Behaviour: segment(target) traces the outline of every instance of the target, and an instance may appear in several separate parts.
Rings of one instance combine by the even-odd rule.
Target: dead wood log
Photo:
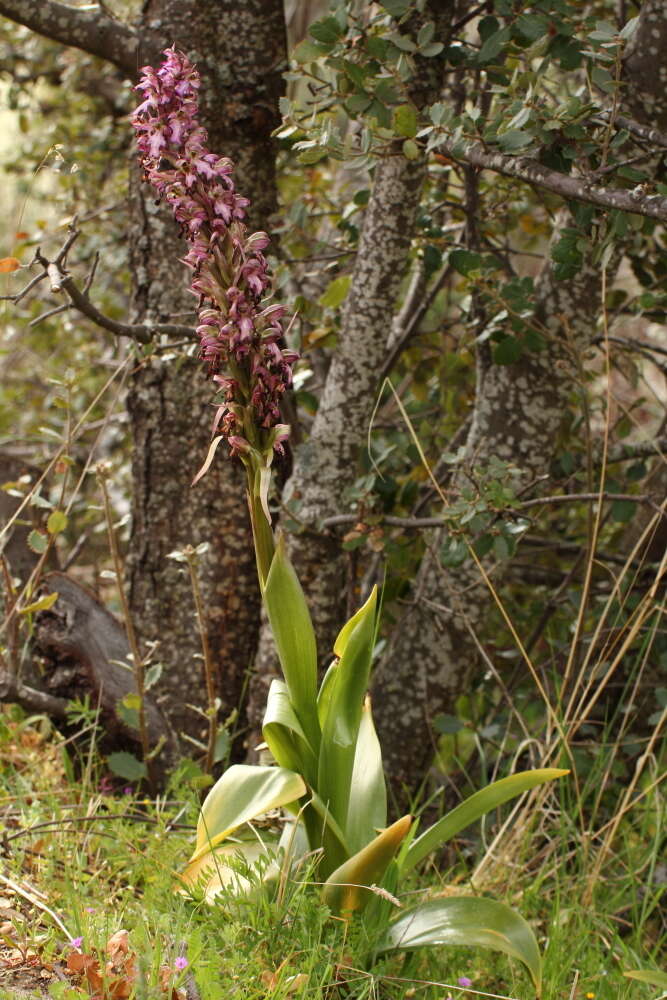
[[[43,578],[40,593],[58,593],[58,598],[52,607],[36,616],[33,650],[33,663],[39,661],[40,687],[51,696],[69,700],[89,694],[92,706],[98,705],[104,729],[104,749],[125,749],[136,751],[139,746],[138,733],[118,712],[119,703],[135,691],[129,646],[124,628],[90,590],[64,573],[53,572]],[[163,742],[164,747],[159,756],[162,773],[176,755],[176,740],[154,696],[148,693],[144,701],[149,738],[152,747]]]

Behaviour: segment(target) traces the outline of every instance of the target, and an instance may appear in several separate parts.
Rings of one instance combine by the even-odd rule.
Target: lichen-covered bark
[[[474,565],[468,562],[454,571],[443,568],[439,556],[440,535],[434,530],[427,539],[427,548],[408,606],[393,631],[375,677],[374,704],[387,767],[398,797],[421,779],[434,753],[431,721],[439,712],[452,712],[455,698],[467,689],[478,656],[469,631],[482,625],[493,600]],[[466,445],[467,462],[483,467],[492,455],[518,466],[525,482],[548,470],[566,403],[575,387],[573,353],[585,349],[595,332],[602,291],[600,271],[587,264],[571,281],[556,281],[551,266],[547,265],[537,285],[537,319],[549,334],[546,350],[525,355],[513,365],[491,365],[481,353],[473,417]],[[629,49],[624,69],[629,108],[638,121],[664,128],[665,90],[659,79],[667,47],[667,12],[661,0],[650,0],[642,6],[639,28]],[[620,251],[608,267],[611,275],[620,258]],[[568,224],[565,211],[559,223]]]
[[[0,14],[27,27],[36,32],[62,44],[79,48],[114,63],[128,75],[136,71],[136,55],[138,36],[130,27],[110,16],[101,7],[77,9],[56,0],[0,0]]]
[[[300,534],[287,536],[289,553],[307,595],[317,635],[320,659],[323,663],[330,653],[337,630],[341,627],[345,606],[345,565],[337,538],[322,533],[318,522],[339,510],[340,494],[356,477],[358,448],[365,439],[377,388],[377,378],[385,355],[388,330],[387,316],[392,314],[406,262],[425,171],[423,163],[411,162],[399,154],[386,157],[376,167],[371,198],[365,218],[349,297],[345,307],[339,344],[331,364],[323,393],[309,439],[297,451],[294,469],[286,490],[287,498],[298,504],[298,516],[305,528]],[[251,693],[250,716],[257,724],[263,713],[266,691],[277,668],[270,633],[264,626]]]
[[[207,451],[212,415],[213,387],[199,362],[176,360],[169,353],[157,354],[136,366],[128,397],[133,443],[133,526],[129,556],[131,608],[142,640],[158,642],[156,657],[165,664],[158,693],[174,728],[194,736],[206,728],[206,721],[190,706],[205,707],[206,700],[199,638],[189,581],[180,564],[167,557],[172,550],[209,541],[209,550],[200,559],[201,582],[207,609],[207,628],[216,666],[223,716],[240,705],[243,684],[257,641],[259,606],[255,565],[245,501],[245,479],[237,465],[225,460],[222,449],[210,472],[192,490],[189,486]],[[274,151],[269,132],[275,127],[285,53],[282,8],[278,0],[238,4],[229,0],[154,0],[146,5],[144,31],[152,39],[161,34],[186,52],[202,73],[203,122],[208,129],[212,148],[235,160],[238,190],[251,198],[250,225],[267,229],[276,206]],[[140,186],[135,174],[133,195],[135,208],[131,239],[135,319],[166,320],[197,305],[188,289],[189,275],[179,260],[185,249],[168,212],[154,204],[152,191]]]
[[[667,13],[664,0],[644,0],[635,32],[628,44],[624,60],[624,77],[630,83],[623,95],[623,105],[638,122],[662,131],[667,129]]]
[[[346,611],[346,565],[339,539],[322,532],[320,522],[340,509],[340,495],[356,479],[359,448],[365,441],[391,333],[391,322],[412,239],[425,172],[425,162],[406,160],[399,148],[380,159],[375,168],[370,199],[364,220],[349,294],[344,308],[339,342],[333,356],[309,439],[297,449],[293,472],[284,493],[288,501],[294,501],[303,530],[287,538],[288,549],[307,596],[316,631],[321,665],[326,663]],[[277,665],[268,628],[263,628],[251,692],[250,717],[256,724],[262,717],[266,690]],[[411,97],[419,107],[438,98],[442,86],[442,60],[417,58],[415,74],[409,85]],[[426,4],[422,18],[435,20],[438,38],[445,39],[456,10],[456,2]],[[418,31],[417,15],[409,30]]]
[[[257,641],[259,606],[252,544],[245,508],[243,479],[235,465],[220,460],[194,491],[188,485],[208,450],[212,391],[199,362],[177,358],[163,343],[153,355],[138,357],[128,395],[133,452],[133,524],[128,561],[131,610],[144,647],[156,643],[153,658],[164,666],[157,695],[175,730],[197,736],[207,725],[192,707],[206,708],[200,645],[189,582],[167,554],[188,544],[211,543],[200,564],[201,582],[208,611],[206,623],[214,656],[223,714],[239,706],[243,681]],[[66,45],[73,45],[116,64],[130,79],[137,76],[142,65],[159,61],[161,50],[175,43],[197,64],[202,78],[202,121],[208,129],[212,148],[234,159],[239,190],[251,198],[250,226],[267,229],[276,204],[274,149],[270,133],[279,122],[278,105],[286,56],[282,0],[144,0],[140,20],[128,27],[99,8],[93,12],[50,0],[0,0],[0,14]],[[128,234],[133,285],[132,310],[136,321],[194,323],[194,300],[187,290],[189,276],[179,260],[185,250],[168,211],[154,203],[152,193],[140,186],[138,169],[132,175],[132,223]]]

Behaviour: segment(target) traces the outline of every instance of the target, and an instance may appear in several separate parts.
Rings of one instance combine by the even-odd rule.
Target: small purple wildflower
[[[187,958],[182,956],[178,956],[175,960],[174,965],[176,970],[181,971],[185,969],[189,965]]]
[[[237,194],[232,176],[233,162],[208,150],[208,133],[198,122],[199,73],[186,56],[173,47],[165,50],[161,68],[144,67],[138,87],[145,97],[132,116],[145,177],[170,206],[190,247],[184,261],[193,272],[191,289],[199,297],[199,322],[200,354],[224,398],[215,416],[214,433],[219,430],[228,440],[232,455],[247,453],[251,447],[264,453],[280,449],[288,430],[280,424],[279,400],[292,381],[292,367],[299,355],[282,347],[284,306],[262,302],[271,290],[271,279],[263,252],[270,240],[263,231],[248,235],[244,219],[249,200]]]
[[[83,936],[78,936],[70,939],[70,945],[76,949],[80,949],[82,945],[83,941]]]
[[[462,987],[470,987],[474,984],[472,980],[465,976],[460,976],[457,981],[458,985]]]

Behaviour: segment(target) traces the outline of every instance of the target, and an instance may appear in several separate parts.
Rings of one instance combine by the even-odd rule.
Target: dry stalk
[[[98,463],[96,470],[98,481],[102,494],[109,544],[114,566],[119,597],[132,660],[132,670],[139,702],[138,709],[138,727],[143,759],[146,769],[146,776],[149,787],[153,790],[155,786],[154,768],[148,733],[145,709],[146,688],[145,683],[145,662],[140,653],[138,640],[125,591],[123,568],[116,534],[113,523],[113,517],[107,485],[110,470],[105,463]]]

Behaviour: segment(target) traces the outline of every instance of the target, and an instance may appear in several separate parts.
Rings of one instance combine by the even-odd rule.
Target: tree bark
[[[170,551],[207,541],[210,547],[200,560],[201,584],[208,613],[206,626],[215,661],[222,718],[238,706],[257,640],[259,601],[251,537],[244,498],[244,478],[234,463],[220,459],[194,490],[189,486],[208,449],[214,392],[199,361],[172,353],[165,338],[152,353],[145,351],[137,359],[128,395],[133,454],[132,530],[128,558],[131,609],[144,649],[156,643],[153,659],[161,661],[164,669],[156,695],[175,730],[196,738],[208,727],[200,711],[207,706],[200,645],[190,584],[179,563],[169,558]],[[62,44],[75,46],[117,65],[125,75],[135,80],[144,63],[158,64],[162,50],[173,44],[187,52],[202,76],[201,120],[208,130],[212,149],[235,160],[238,190],[252,199],[248,224],[267,230],[276,207],[275,150],[270,134],[279,122],[278,105],[286,56],[284,13],[281,0],[145,0],[140,21],[129,27],[97,8],[94,13],[49,0],[0,0],[0,13]],[[167,208],[155,205],[153,193],[141,184],[137,167],[131,173],[131,222],[129,235],[133,317],[140,322],[172,321],[194,327],[196,301],[188,291],[189,273],[180,262],[185,246]]]
[[[320,665],[328,663],[336,634],[343,624],[346,608],[346,558],[337,536],[322,529],[322,520],[340,511],[340,496],[357,476],[359,450],[364,444],[380,381],[379,377],[392,336],[391,323],[412,240],[426,168],[425,160],[408,161],[398,147],[380,159],[375,167],[370,198],[364,218],[354,270],[342,318],[340,338],[327,374],[324,389],[308,440],[297,449],[293,471],[283,494],[301,523],[301,532],[287,536],[287,548],[308,599],[318,642]],[[248,715],[256,726],[260,723],[266,699],[266,691],[278,667],[267,623],[262,628]],[[443,85],[444,61],[438,58],[415,57],[415,73],[409,85],[410,97],[419,108],[437,99]],[[428,4],[421,17],[435,22],[437,37],[446,40],[457,11],[457,0]],[[409,30],[417,33],[420,19],[415,15]]]
[[[435,751],[432,720],[440,712],[452,713],[456,697],[467,690],[478,656],[470,631],[480,629],[492,606],[492,599],[475,566],[469,562],[453,571],[445,568],[439,558],[441,532],[431,531],[426,539],[426,549],[407,609],[393,631],[375,677],[374,702],[385,761],[397,798],[403,801],[425,773]],[[558,281],[548,263],[538,283],[536,317],[549,335],[545,351],[527,354],[513,365],[493,365],[481,349],[478,360],[478,379],[472,422],[466,445],[465,465],[483,467],[493,455],[517,466],[524,483],[548,470],[567,400],[576,386],[576,369],[572,358],[590,345],[601,305],[601,277],[589,263],[571,280]],[[642,6],[638,30],[628,49],[624,72],[629,110],[639,121],[663,129],[667,107],[663,80],[667,14],[661,0],[650,0]],[[612,276],[621,254],[617,254],[608,270]],[[556,230],[567,223],[567,212],[562,213]]]
[[[207,724],[198,711],[206,704],[201,649],[189,580],[180,563],[169,558],[169,552],[207,541],[210,547],[198,562],[207,615],[206,627],[215,663],[222,718],[241,705],[241,696],[257,642],[259,599],[252,542],[245,501],[245,479],[241,467],[220,456],[204,478],[191,490],[190,483],[206,454],[210,436],[213,391],[200,362],[155,355],[136,366],[128,397],[133,439],[133,527],[129,553],[131,609],[142,640],[157,643],[157,659],[165,664],[159,694],[165,711],[175,728],[192,736],[204,733]],[[252,199],[248,223],[254,228],[268,228],[276,207],[275,152],[270,134],[279,121],[277,108],[285,53],[284,24],[280,0],[257,0],[253,3],[151,0],[144,15],[147,32],[163,31],[196,62],[202,77],[202,123],[207,127],[212,150],[230,156],[236,164],[235,177],[239,191]],[[183,243],[169,214],[154,204],[152,191],[139,185],[136,173],[133,178],[134,219],[130,237],[131,269],[136,281],[133,300],[136,319],[167,320],[186,310],[190,316],[196,303],[188,288],[188,274],[178,259],[184,255]]]

